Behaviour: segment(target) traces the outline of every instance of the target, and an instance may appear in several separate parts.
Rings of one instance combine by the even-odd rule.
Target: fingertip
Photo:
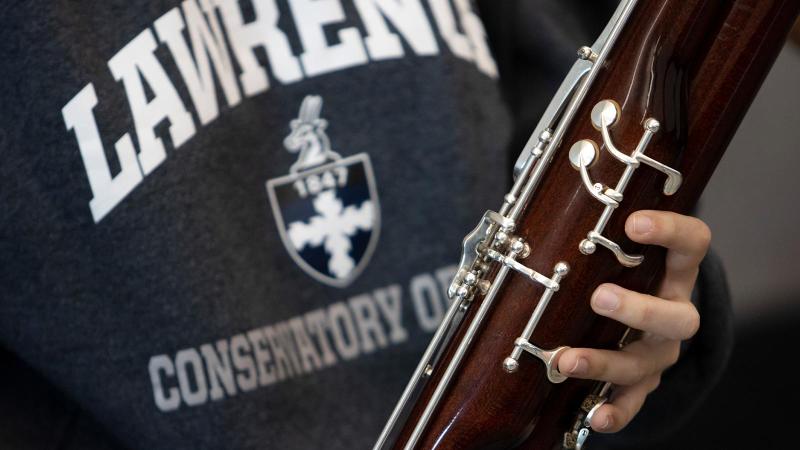
[[[712,232],[709,226],[705,222],[701,220],[697,220],[697,225],[698,229],[699,237],[701,244],[705,249],[709,248],[713,237]]]
[[[591,426],[594,431],[602,433],[611,433],[616,431],[615,426],[617,422],[613,414],[613,409],[608,405],[603,405],[595,414],[591,421]]]
[[[655,228],[655,217],[648,211],[637,211],[629,216],[625,224],[625,230],[628,237],[638,242],[637,238],[640,239],[645,238],[653,232]]]
[[[558,371],[564,375],[575,377],[579,377],[584,375],[588,372],[589,366],[588,359],[582,355],[577,349],[569,349],[559,358],[558,365]]]
[[[596,313],[607,316],[619,309],[623,292],[621,287],[618,286],[611,283],[604,283],[596,288],[590,300],[591,307]]]
[[[560,373],[564,375],[568,375],[571,368],[574,367],[577,358],[575,355],[576,352],[572,349],[568,349],[562,353],[558,360],[557,366]]]

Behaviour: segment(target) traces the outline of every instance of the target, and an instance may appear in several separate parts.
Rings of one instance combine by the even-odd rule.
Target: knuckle
[[[680,345],[673,345],[670,349],[667,356],[667,361],[668,367],[673,365],[677,363],[679,359],[680,355]]]
[[[661,375],[655,375],[657,376],[653,377],[653,381],[650,385],[650,392],[652,392],[656,390],[660,385],[661,387]]]
[[[695,227],[695,231],[697,234],[698,242],[701,247],[705,252],[709,248],[712,238],[712,233],[710,227],[706,223],[699,219],[695,219],[696,223]]]
[[[637,358],[634,365],[634,369],[631,374],[630,384],[634,384],[644,379],[651,371],[651,367],[652,365],[648,359],[642,358]]]
[[[689,303],[691,307],[687,316],[682,325],[681,330],[681,339],[685,340],[689,339],[695,335],[699,329],[700,325],[700,317],[699,313],[695,307]]]
[[[648,393],[650,393],[654,391],[660,386],[661,382],[661,375],[657,375],[653,377],[652,377],[649,383],[648,384],[647,389]]]
[[[638,317],[639,326],[637,327],[643,329],[648,328],[648,324],[651,324],[656,318],[657,313],[652,303],[650,302],[644,302],[640,303],[640,307]]]
[[[588,352],[585,356],[588,362],[588,373],[590,377],[595,378],[606,378],[610,370],[608,362],[606,358],[601,354],[594,354],[596,353],[588,354]]]

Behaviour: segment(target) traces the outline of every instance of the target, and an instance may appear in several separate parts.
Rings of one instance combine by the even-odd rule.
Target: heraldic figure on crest
[[[325,131],[327,127],[327,120],[319,118],[322,106],[322,99],[318,96],[306,96],[302,103],[298,117],[290,122],[291,132],[284,140],[284,146],[291,153],[299,153],[297,161],[290,168],[290,173],[296,173],[324,163],[331,160],[340,160],[341,156],[336,152],[331,150],[330,141]]]
[[[287,151],[298,155],[296,160],[290,167],[288,175],[272,179],[267,182],[267,190],[280,237],[289,254],[298,266],[315,279],[331,286],[344,287],[350,284],[366,267],[377,243],[379,231],[379,203],[370,157],[366,152],[344,157],[331,149],[331,142],[326,132],[328,121],[320,117],[323,102],[320,96],[308,95],[302,102],[298,116],[290,122],[290,134],[282,141]]]

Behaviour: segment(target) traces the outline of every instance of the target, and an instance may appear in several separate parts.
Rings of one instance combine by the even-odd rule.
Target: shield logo
[[[291,121],[291,131],[284,141],[284,145],[289,152],[298,154],[298,159],[291,167],[288,175],[267,180],[266,188],[282,242],[297,265],[316,280],[335,287],[346,287],[365,269],[377,244],[380,227],[380,210],[375,180],[369,154],[361,153],[343,158],[340,154],[331,150],[331,144],[326,133],[327,121],[319,117],[323,99],[317,96],[307,96],[302,103],[298,118]]]

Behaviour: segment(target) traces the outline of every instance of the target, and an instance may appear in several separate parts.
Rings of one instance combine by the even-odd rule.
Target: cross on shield
[[[369,156],[364,152],[345,158],[331,148],[331,143],[326,131],[328,121],[320,117],[323,102],[320,96],[309,95],[304,98],[297,118],[290,121],[290,132],[283,142],[287,151],[298,154],[296,162],[290,166],[288,175],[268,180],[266,186],[273,212],[282,241],[292,259],[307,273],[321,282],[338,287],[347,286],[364,270],[376,246],[380,227],[380,212],[374,176]]]
[[[371,163],[367,153],[361,153],[310,169],[269,180],[266,185],[272,209],[282,241],[292,259],[308,274],[319,281],[335,287],[344,287],[350,284],[365,268],[376,246],[380,227],[380,208]]]

